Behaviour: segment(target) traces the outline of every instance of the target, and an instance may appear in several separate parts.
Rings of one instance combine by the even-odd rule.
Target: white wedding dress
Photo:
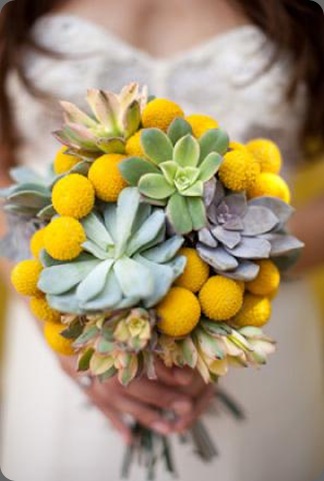
[[[177,100],[188,113],[196,112],[214,115],[236,141],[262,135],[277,139],[285,153],[287,176],[298,154],[296,136],[303,113],[304,97],[303,88],[294,104],[287,104],[284,94],[289,77],[290,57],[283,56],[273,67],[262,72],[274,48],[257,27],[250,25],[237,28],[189,51],[166,60],[156,59],[126,43],[100,27],[72,15],[48,15],[36,23],[34,34],[44,45],[68,55],[66,59],[50,58],[34,52],[25,56],[28,77],[38,86],[57,97],[83,105],[86,88],[95,87],[117,91],[132,80],[148,84],[151,93]],[[324,383],[323,328],[306,282],[298,281],[285,284],[274,304],[273,318],[266,331],[278,340],[278,351],[261,370],[233,370],[221,384],[244,405],[248,420],[239,424],[226,413],[205,418],[222,455],[212,465],[203,465],[191,454],[190,447],[176,445],[176,457],[180,481],[315,481],[324,468]],[[86,398],[79,388],[63,374],[22,302],[15,297],[11,302],[8,320],[7,350],[2,429],[1,470],[12,481],[117,481],[123,448],[121,441],[102,414],[94,408],[86,408]],[[14,98],[16,120],[23,140],[19,155],[22,163],[41,169],[52,160],[58,145],[49,134],[60,126],[61,119],[58,107],[52,110],[27,94],[14,75],[8,85]],[[131,481],[143,481],[143,474],[135,468]],[[160,473],[158,481],[169,479],[166,474]]]

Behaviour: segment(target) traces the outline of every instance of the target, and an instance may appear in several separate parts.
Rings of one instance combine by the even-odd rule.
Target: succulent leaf
[[[272,230],[277,226],[279,221],[275,214],[274,215],[272,211],[265,207],[260,206],[250,205],[246,213],[242,219],[243,225],[243,235],[248,236],[256,236]]]
[[[104,288],[107,278],[109,272],[113,265],[113,259],[108,259],[103,262],[99,263],[82,281],[78,286],[76,293],[77,297],[81,299],[86,302],[98,296]]]
[[[167,216],[177,233],[181,234],[185,234],[191,232],[193,227],[188,205],[186,199],[178,193],[176,193],[171,196],[168,203],[166,212]]]
[[[187,203],[190,215],[192,222],[193,229],[197,231],[205,227],[207,222],[206,215],[205,207],[203,201],[200,197],[188,197],[187,199]]]
[[[222,160],[222,158],[219,154],[215,152],[211,152],[211,153],[207,155],[207,156],[200,165],[200,169],[199,179],[204,182],[205,182],[211,179],[216,173],[221,164]]]
[[[164,199],[170,197],[176,190],[174,186],[169,184],[163,175],[159,174],[145,174],[140,180],[138,186],[140,192],[144,195],[150,198],[158,200]]]
[[[171,141],[174,146],[178,141],[179,140],[187,135],[192,135],[192,129],[189,123],[182,118],[178,117],[173,120],[168,129],[167,134]]]
[[[230,253],[236,257],[244,259],[261,259],[270,257],[271,248],[271,244],[266,239],[256,238],[251,237],[251,238],[242,237],[241,242],[237,246],[230,250]],[[228,251],[227,247],[224,248]]]
[[[197,250],[201,258],[210,265],[217,271],[229,271],[234,269],[238,267],[238,262],[235,257],[228,253],[224,248],[220,247],[215,248],[207,247],[198,243]]]
[[[229,139],[228,134],[224,131],[220,129],[210,129],[204,134],[202,136],[199,140],[200,150],[200,163],[212,152],[216,152],[222,155],[225,154],[228,149],[229,143]]]
[[[143,176],[149,173],[159,174],[159,170],[155,165],[148,161],[142,158],[136,157],[131,157],[122,161],[119,165],[119,169],[124,179],[132,186],[136,186],[141,178]]]
[[[141,134],[141,141],[144,151],[146,155],[153,163],[158,164],[172,159],[173,146],[170,140],[165,133],[155,127],[150,129],[144,129]]]
[[[173,159],[179,166],[184,167],[195,167],[197,166],[200,154],[200,148],[198,143],[196,139],[191,135],[187,135],[178,141],[174,147],[173,152]]]

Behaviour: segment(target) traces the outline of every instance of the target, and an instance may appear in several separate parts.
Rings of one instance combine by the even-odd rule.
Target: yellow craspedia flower
[[[253,185],[260,173],[260,165],[248,151],[243,149],[235,149],[225,154],[224,158],[219,170],[219,177],[224,186],[229,189],[235,191],[242,191],[246,190]]]
[[[184,113],[180,106],[174,102],[168,99],[160,98],[156,98],[148,103],[143,110],[142,115],[142,123],[144,128],[158,128],[164,131],[167,131],[168,127],[176,117],[184,117]]]
[[[82,251],[82,243],[86,241],[86,236],[83,227],[79,221],[70,217],[59,217],[52,220],[52,222],[46,227],[44,237],[44,244],[46,250],[50,256],[57,260],[64,261],[72,260],[79,256]]]
[[[141,144],[141,134],[143,129],[142,129],[138,131],[128,139],[126,143],[125,150],[127,155],[130,156],[144,157],[145,155],[144,151]]]
[[[42,249],[44,249],[44,238],[45,228],[43,228],[35,232],[31,239],[30,244],[30,248],[32,253],[35,258],[39,258],[38,257]]]
[[[233,319],[234,323],[240,327],[249,326],[261,327],[267,323],[271,315],[271,304],[268,298],[264,297],[256,296],[252,294],[246,294],[244,297],[243,305],[241,310],[238,313]]]
[[[96,195],[99,199],[108,202],[114,202],[117,200],[120,193],[128,184],[123,178],[119,170],[119,164],[125,157],[119,154],[105,154],[97,159],[92,165],[88,174],[89,179],[94,187]]]
[[[244,144],[234,141],[230,141],[229,146],[230,149],[233,150],[245,150],[246,152],[246,146]]]
[[[173,287],[156,307],[157,314],[159,315],[160,319],[158,326],[161,332],[169,336],[176,337],[186,336],[195,328],[199,321],[201,313],[201,309],[197,297],[190,291],[181,287]]]
[[[64,338],[61,334],[65,329],[66,331],[66,326],[62,324],[58,324],[47,322],[44,328],[44,332],[45,338],[48,344],[53,350],[59,354],[67,356],[71,356],[75,353],[72,345],[72,341]]]
[[[278,289],[280,282],[280,274],[279,270],[272,260],[265,259],[267,260],[256,261],[260,268],[259,272],[256,278],[252,281],[246,283],[247,290],[253,294],[261,296],[268,296],[272,293]]]
[[[193,134],[196,138],[200,138],[206,131],[211,129],[218,128],[219,126],[218,122],[213,118],[210,116],[198,114],[191,114],[193,115],[186,116],[185,119],[191,126],[192,128]]]
[[[78,219],[85,217],[92,211],[95,200],[95,194],[94,189],[90,181],[85,177],[79,174],[70,174],[59,180],[55,185],[52,192],[52,200],[54,208],[60,215],[71,217]]]
[[[253,198],[261,196],[271,196],[276,197],[282,200],[287,203],[289,203],[291,197],[289,188],[285,181],[279,176],[275,174],[267,172],[262,172],[257,178],[254,184],[248,188],[248,197]]]
[[[51,308],[46,299],[44,295],[39,297],[32,297],[30,301],[30,307],[31,311],[36,318],[42,321],[47,322],[56,323],[60,323],[61,316],[59,312]]]
[[[16,291],[20,294],[26,296],[37,296],[41,294],[41,293],[37,286],[40,274],[43,268],[42,264],[38,260],[32,259],[34,260],[25,260],[17,264],[13,269],[11,273],[11,281]]]
[[[278,147],[275,143],[270,140],[266,139],[256,139],[251,141],[246,145],[248,149],[254,156],[260,164],[261,168],[261,172],[271,172],[277,175],[280,171],[282,163],[282,158],[281,153]]]
[[[216,321],[226,321],[235,315],[241,309],[243,301],[243,293],[242,286],[235,281],[222,276],[217,275],[209,278],[202,288],[199,293],[199,300],[204,314],[209,318]]]
[[[68,150],[66,146],[62,146],[57,153],[54,162],[54,170],[57,175],[60,175],[69,172],[76,164],[80,162],[80,161],[81,160],[74,156],[64,153]]]
[[[179,250],[179,255],[185,256],[187,260],[186,264],[185,269],[182,275],[175,280],[175,285],[182,287],[189,290],[194,293],[199,291],[203,285],[207,281],[209,274],[209,267],[207,263],[202,260],[195,249],[191,248],[183,248]]]

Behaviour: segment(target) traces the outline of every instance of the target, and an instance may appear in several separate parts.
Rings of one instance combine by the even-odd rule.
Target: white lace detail
[[[156,95],[169,97],[180,103],[188,113],[201,112],[215,116],[235,140],[246,140],[251,137],[260,136],[275,137],[285,152],[289,151],[290,158],[296,154],[296,136],[303,116],[305,99],[303,87],[293,103],[288,103],[285,98],[290,69],[290,58],[285,54],[269,69],[264,70],[274,50],[273,46],[258,27],[249,25],[237,28],[214,38],[204,44],[169,59],[157,59],[125,42],[101,27],[73,15],[47,15],[38,21],[34,28],[34,37],[44,46],[63,54],[66,58],[54,58],[30,52],[26,55],[25,68],[28,76],[36,86],[58,99],[69,100],[83,106],[86,88],[93,87],[118,91],[124,84],[134,81],[147,84],[150,91]],[[58,128],[61,122],[59,108],[47,106],[26,93],[16,77],[12,76],[9,87],[14,99],[17,123],[23,139],[23,145],[20,154],[21,162],[32,164],[39,168],[45,163],[50,162],[58,144],[49,137],[50,132]]]

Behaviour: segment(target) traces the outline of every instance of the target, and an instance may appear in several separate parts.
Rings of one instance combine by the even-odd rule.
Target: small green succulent
[[[120,165],[120,170],[124,178],[130,185],[138,186],[139,191],[149,203],[166,206],[167,216],[174,230],[180,234],[185,234],[194,230],[198,230],[206,226],[206,211],[203,199],[205,186],[215,175],[222,162],[222,155],[228,148],[228,135],[219,129],[210,129],[198,141],[193,137],[190,125],[184,120],[179,118],[174,120],[168,131],[168,135],[156,128],[143,129],[141,136],[141,142],[146,158],[132,157],[124,160]]]
[[[82,111],[73,104],[69,102],[61,102],[61,106],[63,107],[65,123],[62,129],[58,131],[54,134],[59,141],[69,147],[68,153],[79,157],[84,160],[91,160],[104,153],[108,153],[115,152],[124,153],[125,149],[125,140],[138,130],[141,120],[141,111],[147,103],[147,88],[140,89],[137,83],[132,83],[123,88],[119,95],[112,92],[95,89],[89,89],[86,99],[92,111],[89,115]]]
[[[137,188],[130,187],[123,190],[119,197],[117,204],[104,204],[100,212],[90,214],[82,220],[87,239],[83,246],[84,252],[75,260],[63,263],[52,259],[43,251],[40,257],[45,268],[40,276],[39,287],[47,296],[49,304],[54,308],[62,312],[79,314],[127,308],[143,304],[147,308],[154,306],[165,296],[175,279],[184,271],[186,258],[177,254],[183,242],[182,236],[174,236],[166,239],[166,223],[164,210],[142,202]]]

